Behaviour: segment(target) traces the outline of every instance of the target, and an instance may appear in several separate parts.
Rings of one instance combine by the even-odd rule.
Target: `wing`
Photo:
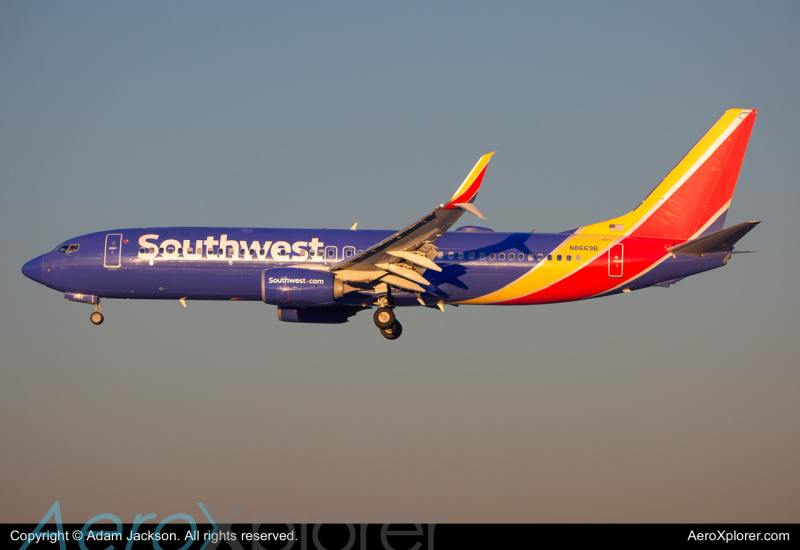
[[[424,292],[422,285],[430,284],[422,275],[426,269],[442,271],[433,261],[438,250],[433,243],[451,227],[466,210],[480,217],[484,218],[472,203],[479,189],[493,152],[481,157],[475,166],[450,200],[411,225],[361,253],[331,267],[337,278],[349,283],[383,283],[406,290],[418,292]]]

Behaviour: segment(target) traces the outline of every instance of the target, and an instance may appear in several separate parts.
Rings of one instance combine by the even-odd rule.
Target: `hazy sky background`
[[[796,522],[800,520],[800,377],[798,224],[800,156],[800,5],[796,2],[235,2],[40,2],[3,2],[0,9],[0,224],[3,239],[0,332],[0,520],[37,522],[57,499],[65,521],[81,522],[105,512],[132,522],[136,514],[200,514],[196,502],[211,503],[224,514],[237,502],[246,503],[241,520],[276,512],[300,522],[303,506],[311,522],[328,513],[381,521],[396,513],[471,522]],[[476,203],[496,231],[561,231],[623,214],[640,202],[727,108],[760,109],[727,223],[764,220],[739,246],[760,251],[673,287],[561,305],[400,310],[404,336],[394,343],[381,338],[368,312],[339,327],[280,323],[272,305],[105,300],[103,326],[89,323],[90,306],[71,302],[20,274],[22,264],[72,236],[114,228],[179,225],[401,229],[449,197],[481,154],[497,150]]]

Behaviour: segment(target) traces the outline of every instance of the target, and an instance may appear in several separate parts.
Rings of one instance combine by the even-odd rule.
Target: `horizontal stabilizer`
[[[668,251],[674,255],[681,255],[700,256],[711,253],[724,252],[728,251],[747,233],[760,223],[760,221],[747,221],[686,242],[682,244],[668,248]]]
[[[684,279],[686,277],[679,277],[681,278],[677,278],[665,281],[660,282],[653,285],[651,286],[658,287],[669,288],[670,286],[675,284]]]

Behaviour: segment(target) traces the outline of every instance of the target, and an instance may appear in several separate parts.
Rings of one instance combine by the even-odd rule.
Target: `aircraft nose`
[[[42,255],[27,262],[22,268],[22,273],[27,277],[39,283],[43,283],[42,264]]]

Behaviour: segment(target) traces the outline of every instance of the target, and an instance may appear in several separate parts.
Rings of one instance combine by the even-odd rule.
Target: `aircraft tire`
[[[382,330],[391,328],[396,322],[396,318],[392,309],[388,307],[379,307],[376,311],[373,317],[375,325]]]
[[[104,320],[104,317],[102,313],[98,312],[93,312],[90,316],[90,320],[93,324],[98,325],[102,324]]]
[[[393,326],[389,329],[380,329],[381,334],[386,338],[390,340],[396,339],[400,337],[402,333],[402,326],[400,322],[396,321]]]

